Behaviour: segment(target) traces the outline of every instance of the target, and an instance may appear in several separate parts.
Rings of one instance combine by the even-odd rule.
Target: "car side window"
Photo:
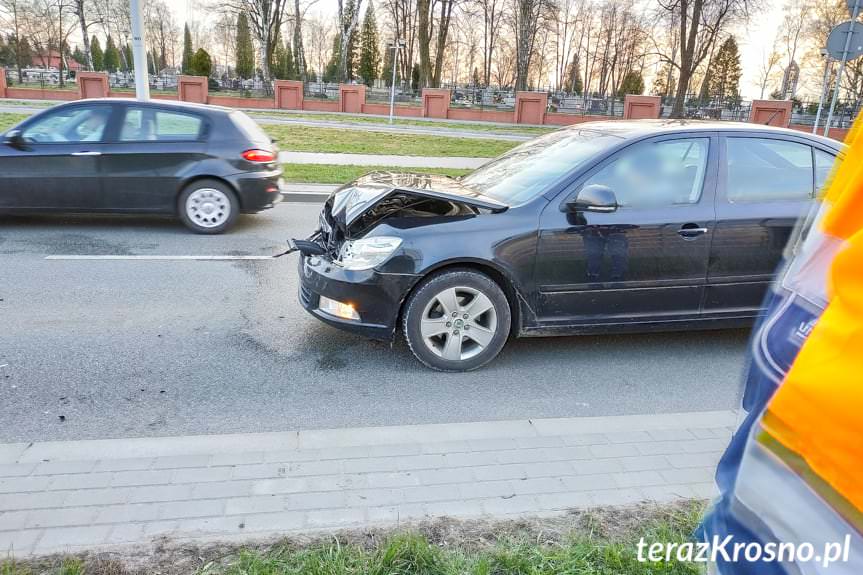
[[[815,172],[815,190],[816,194],[822,191],[832,171],[836,158],[835,156],[816,148],[814,150]]]
[[[726,141],[727,161],[727,200],[731,203],[749,203],[773,201],[804,200],[814,197],[815,182],[813,167],[813,152],[810,146],[795,142],[764,138],[744,137],[728,137]]]
[[[149,108],[129,106],[127,110],[120,132],[120,141],[130,142],[141,141],[171,141],[175,142],[194,141],[199,138],[203,122],[199,116],[191,114],[163,111]]]
[[[697,203],[700,199],[706,170],[710,138],[701,137],[642,142],[626,148],[611,162],[590,177],[582,186],[595,185],[607,185],[615,194],[620,207],[644,208]]]
[[[57,110],[37,119],[32,123],[24,128],[21,134],[25,141],[33,143],[66,143],[97,142],[101,141],[112,110],[106,106],[77,106]]]

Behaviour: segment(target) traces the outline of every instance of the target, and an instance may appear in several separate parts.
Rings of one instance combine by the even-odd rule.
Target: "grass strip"
[[[448,130],[523,135],[542,135],[556,130],[557,128],[550,127],[520,126],[504,126],[488,123],[474,122],[464,123],[458,122],[436,121],[399,117],[394,120],[394,125],[401,126],[413,126]],[[246,111],[251,116],[344,123],[363,125],[389,125],[389,119],[375,116],[357,116],[327,113],[284,112],[274,111]]]
[[[4,132],[15,125],[22,121],[30,116],[30,114],[8,113],[0,113],[0,133]]]
[[[411,156],[463,157],[494,157],[516,146],[518,142],[424,135],[373,132],[330,128],[312,128],[305,126],[277,125],[269,124],[261,127],[277,141],[281,149],[287,151],[330,153],[383,154]]]
[[[403,172],[444,175],[454,177],[465,175],[471,171],[467,169],[433,168],[411,168],[376,165],[344,165],[322,164],[282,164],[285,182],[295,183],[343,184],[354,180],[365,174],[375,171],[394,172],[404,173]]]
[[[561,574],[584,575],[697,575],[703,572],[698,564],[676,561],[651,563],[638,561],[637,545],[642,536],[648,545],[655,542],[680,544],[688,541],[703,512],[702,503],[685,503],[665,506],[646,506],[624,510],[603,509],[576,513],[557,519],[526,519],[504,522],[460,522],[444,519],[424,523],[411,530],[382,531],[373,529],[342,533],[328,538],[302,542],[286,540],[272,544],[234,547],[224,545],[201,548],[185,545],[173,550],[163,549],[160,556],[139,567],[127,567],[117,555],[87,555],[56,557],[25,562],[0,561],[0,575],[206,575],[544,575]]]

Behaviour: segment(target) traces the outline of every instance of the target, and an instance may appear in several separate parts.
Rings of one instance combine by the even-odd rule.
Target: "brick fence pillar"
[[[626,119],[658,119],[661,114],[661,97],[657,96],[649,96],[626,94],[624,101],[624,113],[623,117]]]
[[[292,80],[275,80],[275,108],[282,109],[303,110],[304,88],[303,82]]]
[[[206,104],[208,97],[208,78],[204,76],[194,76],[180,75],[178,78],[178,99],[181,101],[195,103]]]
[[[6,93],[7,83],[6,76],[6,72],[4,68],[0,68],[0,98],[5,98],[7,94]]]
[[[447,118],[447,115],[451,98],[451,92],[449,89],[427,88],[422,89],[422,117]]]
[[[339,108],[339,112],[358,113],[362,113],[362,109],[366,99],[366,86],[363,84],[339,84],[340,101]]]
[[[751,105],[750,122],[758,124],[767,124],[772,126],[787,127],[790,125],[792,112],[792,102],[789,100],[753,100]]]
[[[79,71],[76,75],[79,91],[79,99],[98,98],[104,98],[109,96],[109,83],[107,73],[101,72],[87,72]]]
[[[547,92],[526,92],[520,91],[516,93],[516,101],[514,115],[515,123],[534,124],[543,124],[547,108],[548,96]]]

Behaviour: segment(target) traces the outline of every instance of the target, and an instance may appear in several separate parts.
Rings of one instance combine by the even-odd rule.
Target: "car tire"
[[[225,232],[233,226],[239,214],[240,208],[237,196],[231,188],[219,180],[203,179],[194,182],[187,186],[180,195],[178,201],[178,212],[184,224],[195,233],[204,234],[219,234]]]
[[[432,276],[422,281],[406,303],[403,315],[403,332],[409,347],[416,358],[425,365],[435,370],[447,372],[463,372],[477,369],[485,365],[498,355],[508,339],[511,323],[511,309],[505,293],[497,283],[485,274],[467,269],[453,269]]]

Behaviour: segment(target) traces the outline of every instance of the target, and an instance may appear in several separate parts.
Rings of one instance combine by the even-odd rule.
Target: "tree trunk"
[[[454,0],[441,0],[440,20],[438,30],[436,56],[434,67],[434,73],[432,83],[433,87],[440,87],[442,70],[444,59],[444,55]]]
[[[302,13],[300,7],[300,0],[295,0],[295,9],[296,17],[293,36],[294,50],[294,54],[296,65],[299,75],[301,81],[307,82],[307,68],[302,36]]]
[[[432,78],[432,74],[430,54],[430,0],[417,0],[418,22],[418,36],[420,64],[420,87],[428,87]]]
[[[90,42],[84,9],[84,0],[76,0],[75,4],[76,12],[82,36],[82,41],[84,49],[85,63],[89,71],[93,69],[92,55],[90,49]]]

